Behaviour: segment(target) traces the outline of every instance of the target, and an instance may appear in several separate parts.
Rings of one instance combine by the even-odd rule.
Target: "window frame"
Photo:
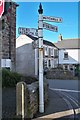
[[[69,70],[68,69],[68,65],[65,65],[64,68],[65,71]]]
[[[50,55],[53,56],[54,56],[53,52],[53,48],[50,48]]]
[[[44,47],[45,53],[44,51],[46,57],[47,55],[48,57],[48,46],[46,46]]]
[[[68,54],[68,52],[64,52],[64,60],[65,60],[69,59]]]

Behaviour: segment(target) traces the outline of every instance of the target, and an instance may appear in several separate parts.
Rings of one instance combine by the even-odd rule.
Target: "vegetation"
[[[37,81],[38,80],[34,77],[26,76],[24,76],[18,73],[10,71],[11,70],[6,69],[2,69],[2,87],[15,87],[18,82],[23,81],[24,81],[28,84],[32,83],[33,82]]]

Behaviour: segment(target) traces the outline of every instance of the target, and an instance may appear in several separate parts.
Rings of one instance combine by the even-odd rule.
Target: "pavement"
[[[74,120],[69,118],[72,117],[73,117],[74,112],[73,109],[71,109],[68,103],[63,97],[64,96],[60,96],[60,94],[56,91],[54,91],[50,89],[48,89],[49,100],[47,106],[46,104],[44,113],[40,113],[36,114],[34,118],[32,119],[35,120],[55,120],[53,119],[58,120],[66,120],[64,119],[69,120]],[[15,89],[10,90],[12,89],[11,88],[9,89],[4,89],[3,92],[4,93],[2,97],[3,103],[2,110],[3,108],[3,118],[7,118],[5,117],[9,118],[7,117],[13,118],[14,114],[15,116],[16,106],[16,100],[15,102],[16,98],[15,100],[16,94],[15,96],[16,92],[15,94]],[[6,94],[7,93],[9,94]]]
[[[16,88],[4,88],[2,89],[2,117],[3,119],[2,120],[8,120],[9,118],[14,118],[15,115],[16,115]],[[1,120],[1,119],[0,119]]]
[[[49,99],[48,103],[45,107],[45,109],[44,113],[38,113],[33,120],[43,120],[41,119],[46,120],[46,119],[51,120],[55,120],[53,119],[58,120],[64,120],[62,119],[66,120],[64,119],[69,120],[73,120],[74,118],[74,113],[73,109],[71,109],[69,105],[65,99],[63,99],[63,97],[59,95],[56,91],[52,91],[51,89],[48,90],[49,94]]]

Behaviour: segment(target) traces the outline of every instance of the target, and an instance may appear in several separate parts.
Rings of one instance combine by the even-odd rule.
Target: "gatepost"
[[[26,118],[27,118],[27,110],[28,100],[27,102],[28,91],[27,86],[25,82],[19,82],[18,84],[17,82],[16,91],[16,112],[18,117],[23,119]]]

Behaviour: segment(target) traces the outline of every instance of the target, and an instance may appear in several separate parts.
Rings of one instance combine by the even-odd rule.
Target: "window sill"
[[[69,60],[69,58],[63,58],[63,60]]]
[[[45,54],[45,56],[48,56],[48,54]]]

